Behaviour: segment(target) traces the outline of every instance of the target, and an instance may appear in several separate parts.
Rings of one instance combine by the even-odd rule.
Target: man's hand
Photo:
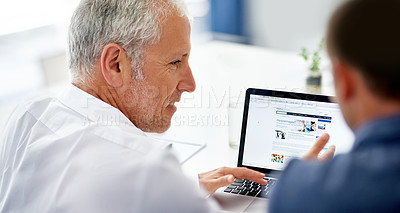
[[[324,153],[319,156],[318,155],[323,148],[324,148],[327,143],[329,139],[329,134],[327,134],[325,133],[319,137],[315,143],[311,148],[302,158],[302,160],[319,160],[323,161],[331,159],[333,157],[335,150],[335,146],[333,145],[328,148]]]
[[[266,175],[262,173],[242,167],[234,168],[222,167],[208,172],[202,173],[198,175],[200,184],[211,194],[215,192],[218,188],[229,185],[234,182],[234,178],[241,179],[245,179],[253,181],[262,185],[267,184],[267,181],[262,178]]]

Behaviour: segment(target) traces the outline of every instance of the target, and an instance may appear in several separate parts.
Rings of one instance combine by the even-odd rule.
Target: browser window
[[[348,152],[351,149],[354,138],[353,134],[345,122],[340,111],[338,104],[314,101],[275,97],[256,95],[251,93],[250,98],[245,143],[243,155],[243,165],[276,170],[282,170],[291,159],[300,157],[306,153],[312,146],[318,137],[325,133],[330,133],[330,139],[328,143],[321,152],[327,150],[329,146],[336,145],[336,154]]]

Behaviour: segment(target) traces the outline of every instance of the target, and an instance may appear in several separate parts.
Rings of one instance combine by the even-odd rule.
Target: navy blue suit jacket
[[[332,213],[353,212],[400,212],[400,116],[376,120],[364,126],[355,132],[355,143],[350,153],[335,156],[333,159],[327,162],[306,162],[298,160],[291,161],[281,176],[272,194],[269,206],[269,212],[273,213],[280,212],[305,212],[309,213],[316,212]]]

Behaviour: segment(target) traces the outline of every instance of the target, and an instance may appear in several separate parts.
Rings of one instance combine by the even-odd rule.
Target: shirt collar
[[[355,132],[355,142],[353,146],[353,150],[367,146],[374,145],[374,144],[381,145],[386,144],[397,143],[400,139],[400,114],[396,114],[398,115],[393,115],[389,117],[385,117],[374,120],[366,124],[359,128]]]

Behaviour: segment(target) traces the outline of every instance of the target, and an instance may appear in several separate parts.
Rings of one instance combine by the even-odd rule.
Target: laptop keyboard
[[[273,179],[266,177],[263,178],[269,182],[265,185],[261,185],[257,183],[253,182],[249,180],[237,179],[233,180],[235,181],[225,189],[224,192],[229,193],[237,194],[255,197],[266,198],[268,199],[270,196],[270,192],[271,190],[274,186],[276,182],[276,179]]]

